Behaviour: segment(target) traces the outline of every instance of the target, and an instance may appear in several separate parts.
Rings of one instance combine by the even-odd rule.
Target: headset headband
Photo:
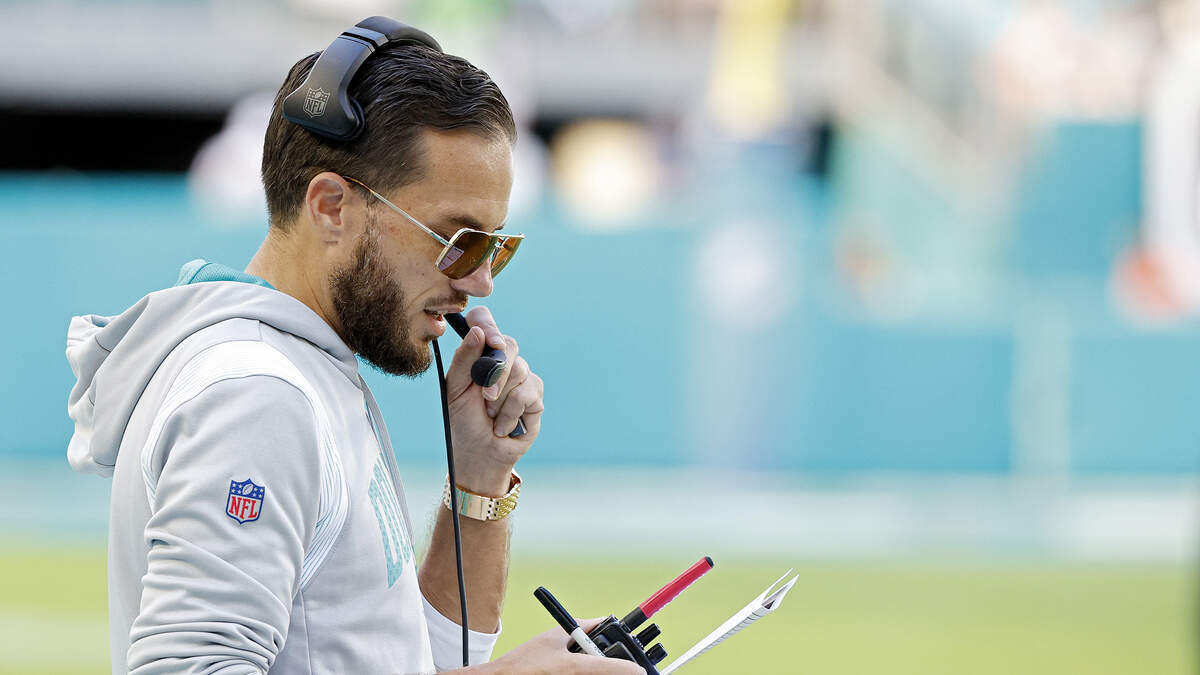
[[[386,17],[374,16],[363,20],[337,37],[321,54],[303,83],[284,98],[282,108],[284,118],[321,136],[338,141],[350,141],[360,134],[365,124],[361,105],[348,94],[349,86],[359,68],[375,50],[389,44],[402,43],[417,44],[442,52],[441,46],[429,35],[418,29]]]

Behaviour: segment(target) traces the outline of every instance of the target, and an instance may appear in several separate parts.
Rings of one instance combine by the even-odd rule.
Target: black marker
[[[596,656],[605,656],[592,641],[574,619],[549,591],[544,587],[538,587],[533,593],[559,624],[576,642],[586,653]]]

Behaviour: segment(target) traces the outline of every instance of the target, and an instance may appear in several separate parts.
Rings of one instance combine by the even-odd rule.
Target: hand
[[[515,675],[645,675],[645,670],[633,662],[569,652],[567,647],[571,639],[559,626],[538,636],[513,649],[497,660],[480,668],[481,673],[500,673]],[[579,622],[586,632],[595,627],[602,619],[593,619]]]
[[[500,496],[507,492],[512,468],[538,436],[543,409],[543,383],[519,354],[516,340],[501,333],[487,307],[475,307],[464,316],[471,328],[456,351],[446,374],[447,395],[449,404],[452,438],[455,450],[456,479],[459,485],[473,492],[490,496]],[[482,353],[485,342],[490,346],[504,349],[506,357],[505,366],[496,384],[484,389],[473,383],[470,374],[471,366]],[[507,437],[521,418],[527,433],[516,439]]]

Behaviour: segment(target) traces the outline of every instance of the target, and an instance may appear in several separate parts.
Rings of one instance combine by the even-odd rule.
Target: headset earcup
[[[347,94],[344,100],[346,109],[350,114],[354,121],[353,131],[341,140],[348,142],[352,141],[361,135],[365,127],[365,115],[359,102],[353,97]]]
[[[440,52],[440,46],[428,33],[386,17],[375,16],[364,20],[339,36],[323,51],[304,82],[284,99],[282,109],[284,118],[307,129],[320,136],[339,142],[352,141],[360,135],[365,125],[365,115],[359,102],[349,95],[350,84],[362,63],[377,49],[389,44],[402,43],[420,44]]]

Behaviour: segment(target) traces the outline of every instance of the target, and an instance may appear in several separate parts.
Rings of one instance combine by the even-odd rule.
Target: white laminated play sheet
[[[669,675],[691,660],[765,616],[775,611],[780,605],[783,599],[797,581],[798,574],[784,583],[784,579],[794,570],[789,570],[753,600],[698,643],[664,669],[660,670],[661,675]]]

